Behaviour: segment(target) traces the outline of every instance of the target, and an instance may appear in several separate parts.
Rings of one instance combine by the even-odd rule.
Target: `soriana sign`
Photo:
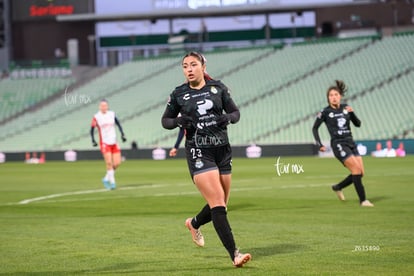
[[[59,6],[52,3],[46,6],[40,6],[34,5],[30,6],[30,17],[54,16],[58,15],[69,14],[73,14],[76,8],[72,5],[65,5]]]
[[[94,13],[94,0],[11,0],[12,17],[13,21],[26,21],[44,19],[54,19],[55,16],[60,15],[65,15],[85,13]]]

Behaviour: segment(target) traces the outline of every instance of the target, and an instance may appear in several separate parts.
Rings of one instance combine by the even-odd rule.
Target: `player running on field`
[[[327,93],[327,98],[329,105],[319,112],[313,127],[313,134],[320,151],[323,152],[326,150],[320,139],[318,131],[320,126],[324,121],[331,137],[331,147],[335,156],[351,173],[343,180],[339,183],[332,186],[333,191],[335,192],[340,200],[346,200],[342,190],[343,189],[353,183],[357,192],[361,206],[366,207],[371,207],[375,206],[370,201],[366,199],[365,190],[362,182],[362,178],[364,174],[364,167],[362,157],[358,154],[357,146],[353,139],[350,124],[351,121],[356,127],[360,127],[361,122],[355,114],[351,106],[345,104],[341,104],[341,100],[347,90],[344,82],[337,80],[335,85],[328,88]]]
[[[186,129],[186,141],[185,145],[187,160],[191,176],[196,186],[207,203],[195,217],[186,219],[185,225],[191,232],[194,242],[199,246],[204,246],[204,239],[199,229],[203,225],[211,221],[222,243],[227,250],[234,266],[240,267],[251,259],[251,254],[241,254],[236,246],[230,225],[227,219],[227,212],[226,208],[230,194],[231,178],[231,166],[232,154],[227,133],[227,125],[231,123],[238,123],[240,115],[239,110],[233,101],[226,86],[220,81],[213,80],[206,73],[206,59],[199,52],[189,52],[182,60],[182,69],[187,82],[173,90],[162,118],[162,124],[165,129],[172,129],[179,127]],[[177,117],[180,112],[182,117]]]
[[[125,135],[122,128],[120,123],[113,111],[109,110],[108,102],[102,99],[99,105],[99,110],[94,116],[92,120],[90,132],[91,137],[93,146],[98,146],[94,137],[94,131],[95,127],[98,128],[99,136],[99,141],[100,149],[102,153],[104,160],[106,164],[106,174],[102,180],[103,184],[106,189],[110,189],[112,190],[116,188],[115,171],[121,162],[121,152],[119,146],[116,141],[116,134],[115,125],[117,125],[121,134],[121,138],[124,143],[126,140]]]

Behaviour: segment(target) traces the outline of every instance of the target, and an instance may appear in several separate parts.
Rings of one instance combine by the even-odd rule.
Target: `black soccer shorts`
[[[232,151],[231,146],[229,144],[218,147],[206,148],[200,148],[196,147],[186,146],[186,152],[187,162],[192,179],[195,175],[212,170],[218,169],[220,174],[231,174],[232,166]]]
[[[351,156],[360,156],[360,155],[357,149],[357,146],[354,141],[350,140],[331,140],[331,145],[333,152],[335,156],[340,162],[344,164],[345,160],[349,158]]]

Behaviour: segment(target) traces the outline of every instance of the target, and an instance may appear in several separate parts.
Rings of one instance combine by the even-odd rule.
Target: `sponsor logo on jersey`
[[[214,104],[212,100],[208,99],[202,99],[204,100],[197,101],[197,112],[201,115],[206,115],[208,110],[212,109]]]
[[[226,141],[223,141],[220,137],[214,136],[196,136],[195,138],[195,142],[197,146],[215,146],[223,144]]]
[[[187,93],[183,96],[183,100],[189,100],[190,99],[190,95],[191,94]]]
[[[201,122],[197,123],[197,128],[199,129],[203,129],[204,127],[204,123],[199,123]]]
[[[194,91],[191,95],[192,98],[203,97],[205,98],[206,96],[210,96],[210,92],[206,91],[203,91],[201,92],[196,93]]]
[[[216,88],[217,87],[212,86],[211,88],[211,92],[214,94],[217,94],[218,92]]]

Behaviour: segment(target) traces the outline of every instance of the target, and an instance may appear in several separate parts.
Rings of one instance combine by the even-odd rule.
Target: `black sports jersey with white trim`
[[[350,124],[351,120],[355,126],[358,127],[362,124],[353,112],[348,112],[345,108],[348,104],[341,104],[338,109],[335,109],[330,106],[325,107],[321,112],[319,112],[315,121],[313,128],[313,134],[316,142],[319,147],[323,146],[320,140],[318,129],[324,121],[326,125],[331,138],[331,140],[353,140]]]
[[[205,86],[200,89],[193,89],[186,83],[178,87],[171,93],[166,110],[168,117],[175,117],[180,113],[188,116],[192,118],[193,122],[191,127],[186,130],[186,146],[201,148],[207,148],[221,146],[225,145],[229,143],[227,132],[227,127],[218,124],[219,117],[223,115],[223,109],[227,114],[232,113],[237,115],[233,116],[231,122],[236,123],[239,119],[239,112],[231,97],[227,87],[221,81],[211,80],[207,80]]]

